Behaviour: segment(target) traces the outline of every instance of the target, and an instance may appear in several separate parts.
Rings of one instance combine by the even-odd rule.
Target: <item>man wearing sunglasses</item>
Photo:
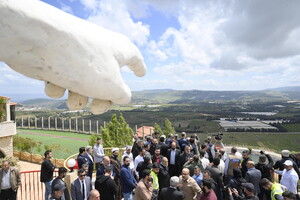
[[[85,175],[87,174],[86,173],[84,169],[79,169],[77,173],[78,173],[78,177],[73,183],[72,181],[71,188],[71,195],[73,200],[87,200],[91,190],[92,189],[92,185],[89,177]]]

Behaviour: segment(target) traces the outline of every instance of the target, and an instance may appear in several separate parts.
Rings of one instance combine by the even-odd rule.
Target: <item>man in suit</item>
[[[179,168],[180,151],[179,149],[176,149],[176,143],[174,140],[171,144],[171,149],[168,149],[167,156],[167,157],[169,161],[169,173],[171,177],[174,176],[179,176],[180,173]]]
[[[255,163],[252,161],[248,161],[247,164],[248,171],[246,172],[245,179],[246,181],[253,184],[255,189],[255,190],[254,194],[257,195],[260,193],[260,181],[262,176],[261,171],[256,169],[255,167]]]
[[[92,179],[92,175],[94,167],[94,161],[92,155],[92,150],[93,150],[92,146],[88,146],[85,148],[86,152],[85,155],[84,155],[87,160],[88,168],[88,173],[86,175],[90,177],[91,181]]]
[[[160,190],[165,187],[169,187],[170,180],[168,164],[168,159],[165,157],[164,156],[160,165],[160,168],[158,176],[159,184],[159,186]]]
[[[80,147],[79,149],[79,153],[77,157],[78,167],[80,169],[81,169],[83,164],[88,163],[87,158],[85,156],[86,152],[85,147]]]
[[[71,184],[71,192],[72,200],[87,200],[89,195],[92,188],[92,185],[89,177],[87,176],[86,175],[86,171],[85,173],[84,169],[79,169],[77,173],[78,173],[78,178],[74,181]]]
[[[171,200],[169,199],[176,200],[182,200],[184,199],[184,195],[182,191],[178,190],[177,187],[179,184],[179,178],[176,176],[172,176],[170,180],[170,186],[162,189],[159,195],[159,199],[162,200]]]

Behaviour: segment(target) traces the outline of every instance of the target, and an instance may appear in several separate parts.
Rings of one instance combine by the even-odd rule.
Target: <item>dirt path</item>
[[[62,136],[47,134],[38,133],[23,131],[18,131],[18,133],[27,134],[33,135],[46,136],[54,138],[61,138],[74,140],[81,141],[89,141],[88,139],[84,139],[71,137]]]

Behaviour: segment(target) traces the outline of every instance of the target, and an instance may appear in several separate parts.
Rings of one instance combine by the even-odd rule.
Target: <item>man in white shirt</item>
[[[203,168],[206,169],[207,165],[209,165],[209,161],[206,157],[205,159],[205,154],[206,152],[202,150],[200,150],[200,159],[202,163]]]
[[[281,184],[287,187],[289,191],[294,192],[292,193],[297,194],[297,186],[299,178],[298,175],[295,170],[294,170],[292,161],[288,160],[287,159],[284,163],[284,165],[285,169],[282,171],[278,170],[274,170],[274,172],[280,175],[282,175],[282,177],[280,181],[280,185]]]
[[[143,147],[142,149],[140,149],[139,155],[135,158],[134,163],[134,168],[135,174],[137,178],[138,181],[139,179],[139,174],[136,170],[137,167],[140,162],[144,162],[144,158],[142,158],[146,155],[146,151]]]
[[[100,164],[103,160],[104,155],[105,156],[103,147],[101,138],[97,138],[97,142],[94,146],[93,151],[94,149],[94,161],[96,165],[96,169],[98,169],[100,165]]]

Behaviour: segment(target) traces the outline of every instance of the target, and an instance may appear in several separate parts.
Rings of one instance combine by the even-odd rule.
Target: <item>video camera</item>
[[[223,133],[218,133],[214,135],[213,135],[216,140],[222,140]]]

